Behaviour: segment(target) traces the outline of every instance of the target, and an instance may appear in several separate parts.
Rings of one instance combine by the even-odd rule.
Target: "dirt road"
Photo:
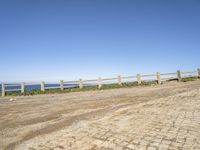
[[[11,150],[11,149],[22,150],[73,150],[106,150],[110,149],[117,150],[159,150],[171,150],[184,149],[182,150],[196,149],[200,150],[200,81],[194,81],[185,83],[168,83],[160,86],[127,88],[119,89],[71,93],[65,94],[42,95],[14,97],[12,102],[9,97],[4,98],[0,98],[0,149]]]

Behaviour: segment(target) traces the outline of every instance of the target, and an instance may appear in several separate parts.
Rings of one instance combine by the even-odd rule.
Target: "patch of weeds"
[[[194,81],[198,79],[198,77],[196,76],[194,77],[184,77],[180,80],[183,82]]]
[[[66,93],[75,92],[86,91],[90,91],[99,90],[97,85],[93,86],[83,86],[82,90],[81,88],[80,90],[79,86],[74,87],[70,88],[64,88],[64,89],[62,92],[60,88],[54,89],[45,89],[45,92],[43,92],[39,89],[29,90],[25,90],[24,94],[23,92],[22,94],[21,91],[14,91],[6,92],[6,95],[11,96],[29,95],[45,94],[56,93]],[[123,83],[120,85],[116,83],[108,84],[103,84],[101,89],[106,90],[106,89],[110,89],[123,88],[134,87],[138,86],[137,80],[133,82],[129,82]],[[157,81],[155,80],[151,81],[142,81],[140,85],[141,86],[153,86],[158,85]],[[182,78],[182,82],[193,81],[197,79],[198,79],[197,75],[196,77],[188,77]],[[176,79],[170,79],[173,80],[178,80]]]
[[[141,82],[141,86],[147,86],[158,85],[157,81],[155,80],[151,81],[143,81]]]

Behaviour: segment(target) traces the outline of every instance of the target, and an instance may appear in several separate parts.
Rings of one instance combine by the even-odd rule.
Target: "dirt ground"
[[[179,83],[173,82],[158,86],[124,88],[118,89],[93,91],[62,94],[55,94],[28,96],[22,96],[14,97],[10,97],[0,98],[0,149],[5,150],[9,150],[13,149],[20,150],[94,150],[165,150],[186,150],[195,149],[200,150],[200,80],[183,83]]]

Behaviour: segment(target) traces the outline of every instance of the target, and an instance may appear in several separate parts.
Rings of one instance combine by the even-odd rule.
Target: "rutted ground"
[[[0,149],[35,150],[60,150],[64,149],[83,150],[97,150],[110,149],[119,150],[128,149],[143,150],[154,150],[181,149],[185,150],[194,149],[200,149],[200,81],[195,81],[184,83],[168,83],[160,86],[127,88],[108,90],[83,92],[64,94],[26,96],[16,97],[16,101],[9,101],[8,97],[4,98],[0,98]]]

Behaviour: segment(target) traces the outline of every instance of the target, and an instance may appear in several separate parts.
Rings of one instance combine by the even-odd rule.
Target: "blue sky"
[[[174,71],[178,69],[185,70],[193,70],[200,67],[200,1],[198,0],[136,0],[82,0],[78,1],[74,0],[27,0],[0,0],[0,51],[1,61],[0,66],[1,70],[0,75],[0,81],[4,82],[13,81],[40,81],[38,80],[52,81],[82,78],[111,77],[120,75],[134,75],[137,73],[152,73],[158,71],[163,72]]]

